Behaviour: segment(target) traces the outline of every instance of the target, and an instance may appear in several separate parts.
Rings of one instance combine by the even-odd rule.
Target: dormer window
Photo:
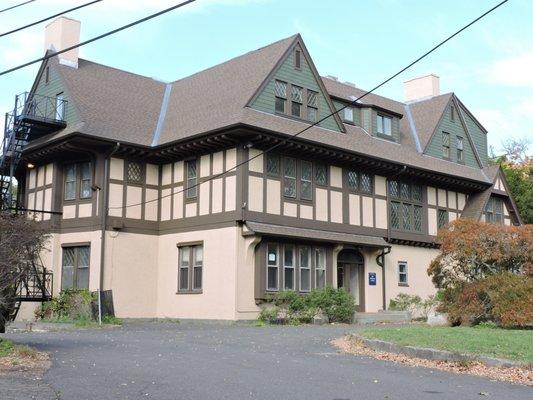
[[[287,98],[287,83],[280,81],[276,80],[275,83],[275,89],[274,87],[276,99],[275,100],[275,111],[281,113],[285,113],[286,104]]]
[[[343,120],[347,122],[353,123],[354,121],[354,111],[353,107],[345,107],[343,111]]]
[[[300,69],[301,67],[301,51],[299,50],[295,50],[294,57],[294,65],[295,69]]]
[[[388,136],[392,136],[392,118],[390,117],[378,114],[377,117],[377,133],[380,134]]]

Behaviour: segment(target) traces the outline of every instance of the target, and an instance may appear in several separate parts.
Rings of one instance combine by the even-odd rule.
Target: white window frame
[[[266,254],[266,290],[270,292],[279,291],[279,246],[274,243],[267,243]],[[269,269],[276,269],[276,284],[275,288],[269,286]],[[269,257],[271,248],[275,248],[276,257],[275,264],[270,264]]]
[[[321,289],[326,287],[327,277],[326,278],[327,272],[327,266],[326,268],[327,261],[327,257],[325,249],[320,247],[318,247],[314,249],[315,257],[315,274],[314,287],[317,289]],[[319,287],[318,284],[318,272],[319,272],[322,271],[323,273],[323,286]],[[320,265],[320,254],[322,254],[323,258],[323,265]]]
[[[398,284],[402,286],[408,286],[408,263],[405,261],[398,261]],[[401,280],[401,276],[404,275],[405,275],[405,282],[402,282]],[[402,273],[401,269],[401,265],[402,266],[404,267],[404,271]]]
[[[296,286],[295,273],[295,246],[290,244],[285,244],[283,247],[283,289],[286,290],[295,290]],[[289,269],[293,270],[292,271],[292,287],[290,287],[290,288],[286,286],[286,270],[288,270]],[[289,248],[292,254],[292,264],[288,265],[286,261],[286,253]]]
[[[300,246],[298,251],[299,273],[299,292],[310,292],[312,287],[311,285],[312,281],[311,276],[311,265],[312,261],[311,246]],[[308,286],[307,284],[308,289],[302,289],[302,281],[303,283],[302,274],[303,269],[308,271]],[[302,266],[302,254],[303,250],[307,252],[307,266],[305,267]]]
[[[349,106],[343,109],[343,120],[352,123],[354,123],[354,108]]]
[[[381,114],[377,114],[376,129],[378,134],[384,135],[388,137],[392,137],[392,117],[385,115]],[[389,120],[389,132],[386,132],[386,127],[385,120]]]

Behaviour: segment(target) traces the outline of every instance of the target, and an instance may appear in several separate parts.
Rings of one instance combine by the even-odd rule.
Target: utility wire
[[[31,65],[51,58],[74,49],[96,41],[119,32],[167,13],[196,1],[197,0],[187,0],[178,4],[153,14],[120,27],[108,32],[92,38],[75,45],[66,48],[56,52],[49,53],[43,57],[34,60],[9,69],[4,71],[0,72],[0,76],[7,74]]]
[[[350,106],[356,105],[359,100],[365,97],[390,81],[429,55],[440,47],[501,6],[510,0],[504,0],[481,15],[436,45],[425,53],[379,84],[370,90],[366,92],[351,102],[306,127],[290,137],[282,139],[283,140],[250,158],[237,164],[231,168],[194,185],[185,188],[173,193],[150,200],[142,202],[123,206],[107,207],[107,209],[120,209],[137,206],[161,200],[161,199],[175,195],[197,187],[204,183],[221,177],[243,165],[244,165],[257,158],[274,150],[284,144],[292,140],[318,124]]]
[[[22,3],[0,10],[0,13],[2,13],[9,10],[25,5],[35,1],[36,0],[29,0]]]
[[[6,36],[11,34],[22,30],[36,25],[67,13],[71,12],[102,1],[103,0],[96,0],[89,2],[70,9],[62,11],[51,16],[42,19],[31,23],[27,25],[20,27],[4,33],[0,34],[0,37]]]

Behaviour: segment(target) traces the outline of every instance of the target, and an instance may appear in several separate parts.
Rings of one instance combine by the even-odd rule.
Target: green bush
[[[53,298],[51,301],[43,303],[41,307],[36,310],[35,315],[37,319],[51,319],[59,321],[76,321],[74,320],[85,321],[92,319],[91,303],[94,299],[92,294],[86,289],[79,290],[73,289],[67,289],[58,296]]]
[[[390,300],[388,309],[395,311],[406,311],[410,312],[412,316],[417,318],[426,319],[430,310],[436,306],[438,302],[439,293],[434,296],[429,296],[426,300],[422,300],[421,296],[415,295],[411,295],[404,293],[399,293],[398,296]]]
[[[336,289],[329,287],[322,289],[317,289],[305,294],[300,294],[294,291],[282,291],[270,297],[267,301],[275,306],[263,309],[258,318],[259,321],[270,323],[278,322],[282,321],[291,324],[310,323],[316,315],[322,313],[327,317],[329,322],[342,322],[346,323],[351,322],[355,308],[353,297],[343,289]]]
[[[495,323],[502,327],[525,327],[533,323],[533,277],[506,272],[496,275],[492,275],[477,281],[463,284],[459,287],[446,289],[440,306],[440,310],[448,313],[448,318],[453,325],[476,325],[488,322]]]

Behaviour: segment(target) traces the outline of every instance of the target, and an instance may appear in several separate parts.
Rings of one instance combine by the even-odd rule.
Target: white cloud
[[[527,52],[519,55],[510,57],[496,61],[488,67],[486,72],[485,77],[489,82],[513,86],[528,87],[533,87],[533,75],[532,71],[533,61],[533,52]]]

